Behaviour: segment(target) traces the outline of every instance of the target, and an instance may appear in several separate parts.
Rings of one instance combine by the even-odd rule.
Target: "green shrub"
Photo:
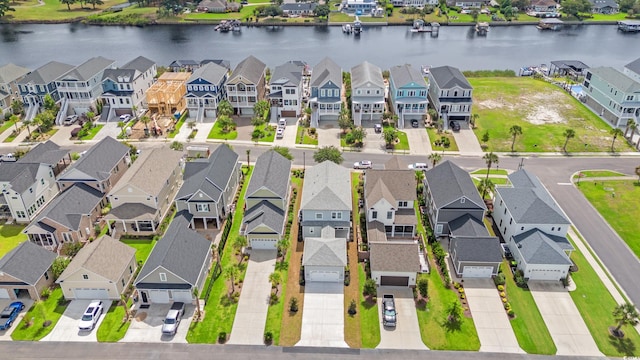
[[[292,297],[290,300],[289,304],[289,308],[290,312],[294,312],[294,313],[298,311],[299,310],[298,305],[298,301],[296,297]]]
[[[227,339],[227,335],[226,332],[223,331],[219,333],[218,338],[218,342],[221,343],[225,343]]]
[[[514,280],[517,286],[522,288],[526,288],[527,287],[527,283],[524,277],[522,270],[517,270],[514,276]]]
[[[271,331],[266,331],[264,335],[264,342],[268,344],[272,342],[273,340],[273,335]]]
[[[498,285],[497,287],[498,291],[502,292],[503,290],[504,292],[504,285]]]
[[[377,286],[376,281],[370,278],[365,281],[365,283],[363,289],[363,294],[366,296],[374,295],[376,294]]]
[[[494,283],[498,286],[504,286],[506,282],[506,281],[505,277],[503,273],[500,273],[494,277]]]
[[[417,287],[420,294],[423,298],[426,298],[428,295],[428,279],[426,278],[420,278],[418,281]]]

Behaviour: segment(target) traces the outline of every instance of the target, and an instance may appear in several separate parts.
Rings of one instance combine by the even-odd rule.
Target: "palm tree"
[[[479,115],[476,113],[475,113],[471,115],[471,121],[472,128],[475,128],[476,123],[479,118]],[[477,23],[477,20],[476,21]]]
[[[436,152],[429,154],[428,158],[432,163],[432,167],[435,167],[438,162],[442,159],[442,155],[439,153],[434,153]]]
[[[249,149],[246,150],[247,160],[247,167],[251,166],[250,165],[250,156],[251,150]]]
[[[14,123],[16,133],[20,132],[17,124],[19,120],[19,118],[18,116],[14,114],[15,115],[11,115],[9,120]]]
[[[287,251],[290,245],[290,240],[286,237],[283,238],[277,242],[277,247],[278,251],[282,254],[281,264],[283,264],[285,260]]]
[[[621,129],[617,128],[613,128],[610,132],[613,137],[611,145],[611,152],[615,152],[614,145],[616,140],[618,136],[623,135],[623,133]]]
[[[246,237],[241,235],[237,235],[233,243],[233,247],[238,250],[241,251],[243,247],[246,247],[248,243]],[[240,259],[239,264],[241,264],[245,255],[241,254],[242,255]]]
[[[419,186],[422,182],[424,178],[424,171],[420,170],[416,170],[415,172],[416,186]]]
[[[193,292],[193,294],[196,300],[196,305],[197,309],[196,311],[196,315],[199,316],[201,312],[200,306],[199,295],[199,291],[198,287],[194,287]]]
[[[613,312],[613,314],[617,322],[618,322],[616,327],[612,333],[621,335],[620,330],[623,325],[629,325],[634,326],[638,324],[640,317],[640,315],[633,304],[629,303],[623,303],[625,304],[618,305]]]
[[[488,180],[490,171],[492,164],[498,164],[499,160],[498,155],[497,155],[492,152],[488,152],[490,153],[486,153],[483,157],[484,160],[487,165],[487,169],[486,180]]]
[[[230,104],[228,100],[222,100],[218,105],[217,111],[219,116],[223,116],[222,115],[230,117],[233,113],[233,108],[231,104]]]
[[[523,133],[522,128],[518,125],[513,125],[509,130],[509,132],[513,137],[512,141],[511,150],[513,152],[516,139],[517,136],[522,134]]]
[[[280,272],[276,271],[272,273],[271,273],[269,277],[269,281],[272,283],[272,287],[276,289],[276,296],[278,293],[278,285],[281,283],[282,279]]]
[[[138,120],[138,107],[135,105],[133,105],[132,108],[132,112],[134,116],[135,119]]]
[[[121,130],[121,133],[124,134],[124,128],[126,124],[122,121],[119,121],[117,125]]]
[[[566,129],[563,134],[565,138],[565,142],[563,146],[563,150],[566,154],[566,147],[569,140],[570,139],[575,137],[575,131],[572,129]]]
[[[636,121],[632,119],[628,119],[626,125],[626,127],[624,133],[624,137],[626,138],[630,129],[633,124],[637,124],[634,122]]]
[[[124,294],[121,294],[120,297],[120,301],[125,311],[125,315],[126,319],[129,319],[130,317],[130,313],[126,298]]]
[[[140,120],[145,126],[147,133],[148,134],[149,132],[148,123],[152,120],[147,116],[143,116]]]
[[[637,166],[635,169],[635,173],[638,177],[638,181],[640,184],[640,166]]]
[[[28,119],[24,119],[22,122],[26,127],[28,131],[28,137],[31,138],[30,125],[32,121]]]
[[[440,118],[437,118],[435,122],[437,127],[437,132],[438,134],[441,133],[444,125],[444,120]]]
[[[482,196],[483,201],[484,200],[488,192],[494,192],[495,188],[495,185],[490,179],[486,178],[481,180],[477,187],[479,192],[481,192]]]
[[[238,267],[232,264],[229,264],[224,270],[224,274],[227,279],[231,281],[231,286],[232,286],[230,295],[233,295],[235,292],[235,280],[239,275],[239,271]]]

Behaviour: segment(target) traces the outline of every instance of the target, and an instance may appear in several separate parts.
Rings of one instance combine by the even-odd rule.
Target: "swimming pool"
[[[570,88],[572,93],[576,95],[576,96],[582,94],[583,90],[582,85],[571,85]]]

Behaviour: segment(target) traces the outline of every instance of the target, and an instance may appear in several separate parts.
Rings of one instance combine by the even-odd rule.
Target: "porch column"
[[[205,217],[203,218],[202,218],[203,220],[204,228],[205,230],[209,229],[207,227],[207,218]]]
[[[123,233],[126,233],[127,231],[126,222],[123,220],[122,219]]]
[[[140,232],[140,228],[137,220],[134,221],[135,224],[136,232]]]
[[[155,232],[156,231],[155,222],[152,220],[151,219],[152,232]]]

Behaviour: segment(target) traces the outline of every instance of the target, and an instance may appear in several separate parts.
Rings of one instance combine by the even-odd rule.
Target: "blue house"
[[[228,69],[213,62],[210,62],[194,71],[187,83],[187,93],[185,97],[187,100],[187,107],[189,110],[189,118],[194,121],[198,122],[209,121],[215,121],[217,114],[217,106],[226,96],[225,84],[227,79]]]
[[[58,62],[51,61],[30,73],[23,78],[18,83],[18,89],[23,102],[28,108],[27,115],[27,119],[32,119],[35,115],[40,106],[44,103],[44,98],[48,93],[56,102],[60,101],[60,96],[57,89],[56,80],[66,73],[75,68],[75,66]]]
[[[327,57],[315,66],[312,72],[310,83],[311,91],[311,96],[309,102],[312,109],[311,124],[312,127],[318,127],[320,120],[337,120],[339,114],[341,109],[342,70],[334,61]]]
[[[389,76],[389,95],[391,102],[393,111],[398,117],[398,127],[403,128],[406,120],[410,120],[414,119],[419,120],[426,114],[428,102],[428,95],[429,85],[419,70],[414,68],[408,64],[390,67]]]

